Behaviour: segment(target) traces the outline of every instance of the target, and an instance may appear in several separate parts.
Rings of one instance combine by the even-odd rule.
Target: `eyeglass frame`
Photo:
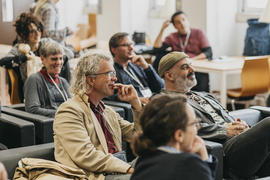
[[[188,123],[187,126],[194,126],[195,124],[196,129],[199,130],[201,128],[200,119],[196,118],[194,122]]]
[[[40,33],[41,33],[41,30],[39,28],[35,29],[29,30],[29,34]]]
[[[134,45],[134,43],[123,43],[125,44],[120,44],[116,46],[118,47],[122,47],[120,46],[125,47],[133,47]]]
[[[86,74],[86,76],[91,75],[89,76],[94,76],[95,77],[101,75],[107,75],[109,78],[116,77],[116,71],[109,71],[100,73],[92,74]]]

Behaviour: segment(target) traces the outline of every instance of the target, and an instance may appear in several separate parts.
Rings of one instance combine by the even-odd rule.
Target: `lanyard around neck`
[[[126,67],[125,69],[124,67],[124,71],[134,80],[141,86],[141,89],[142,87],[144,90],[144,86],[143,85],[135,74],[131,68],[129,72]]]
[[[188,31],[186,37],[184,44],[183,43],[181,37],[179,37],[179,44],[182,51],[184,52],[189,40],[190,35],[190,31]]]
[[[66,100],[67,102],[68,97],[64,89],[63,88],[63,93],[50,75],[49,74],[49,73],[47,73],[49,77],[52,81],[54,85],[57,89],[63,98],[65,102]]]

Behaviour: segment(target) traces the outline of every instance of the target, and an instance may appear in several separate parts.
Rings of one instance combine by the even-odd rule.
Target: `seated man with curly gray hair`
[[[54,132],[55,154],[56,161],[68,166],[82,169],[90,179],[115,179],[113,178],[129,179],[130,175],[134,170],[128,163],[112,155],[121,151],[122,140],[129,141],[131,140],[137,128],[137,123],[131,123],[122,119],[118,113],[105,105],[101,100],[107,96],[113,95],[115,89],[118,91],[119,100],[126,101],[132,105],[134,111],[140,111],[142,107],[136,91],[132,85],[115,84],[116,79],[117,81],[115,70],[114,70],[112,57],[101,52],[90,52],[80,58],[76,68],[71,87],[71,91],[75,96],[62,104],[59,108],[56,114],[53,127]]]

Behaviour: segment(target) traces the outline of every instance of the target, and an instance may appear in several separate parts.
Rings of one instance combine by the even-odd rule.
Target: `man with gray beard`
[[[270,118],[266,118],[262,120],[254,126],[250,127],[243,121],[239,119],[235,120],[228,112],[211,94],[203,92],[196,92],[189,90],[197,84],[195,73],[188,56],[182,52],[171,52],[163,57],[159,63],[158,72],[160,76],[164,79],[166,89],[160,93],[179,93],[186,94],[189,100],[189,104],[194,108],[197,118],[199,118],[201,127],[197,133],[204,139],[215,141],[223,144],[225,157],[224,162],[230,175],[239,179],[249,179],[256,176],[261,177],[270,176],[270,155],[269,157],[270,149]]]

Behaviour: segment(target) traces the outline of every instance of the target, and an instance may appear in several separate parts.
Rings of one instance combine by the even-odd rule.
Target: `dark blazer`
[[[131,180],[152,180],[150,179],[157,180],[174,180],[178,179],[185,180],[213,180],[214,176],[215,162],[210,163],[201,160],[199,156],[195,154],[189,153],[182,153],[178,154],[174,153],[169,153],[157,150],[157,151],[145,154],[138,158],[135,166],[135,170],[132,175]]]
[[[147,69],[143,69],[131,63],[128,63],[128,68],[132,69],[132,70],[138,78],[144,87],[148,87],[154,93],[160,92],[161,89],[164,88],[164,82],[156,72],[152,66],[150,64],[149,67]],[[139,84],[126,73],[121,65],[115,62],[114,65],[114,67],[116,71],[117,81],[115,82],[125,84],[129,84],[133,85],[137,92],[139,97],[143,97],[142,93],[141,92],[141,88]],[[111,96],[105,99],[120,101],[119,100],[116,95]]]

